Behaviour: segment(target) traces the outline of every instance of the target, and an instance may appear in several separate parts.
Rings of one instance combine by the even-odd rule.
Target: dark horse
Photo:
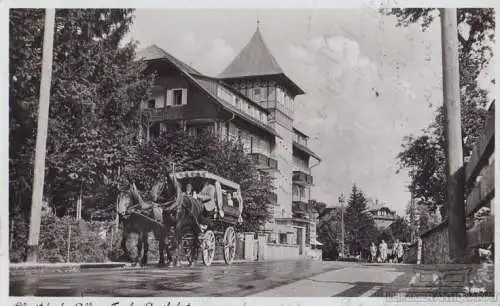
[[[175,208],[178,204],[176,201],[180,197],[176,193],[177,190],[172,180],[167,175],[167,182],[161,181],[157,182],[151,191],[151,201],[144,201],[139,194],[134,184],[131,184],[129,189],[121,190],[117,199],[117,211],[119,219],[123,226],[123,233],[121,247],[127,260],[137,264],[142,254],[141,265],[146,265],[148,261],[148,253],[149,249],[148,236],[151,231],[159,242],[159,265],[165,265],[164,252],[167,251],[168,261],[172,262],[172,257],[166,243],[167,236],[172,227]],[[162,204],[155,203],[162,193],[166,193],[168,200]],[[140,214],[131,213],[135,211]]]
[[[147,254],[149,249],[148,240],[148,235],[151,231],[159,241],[159,265],[165,265],[164,254],[166,250],[169,264],[179,265],[179,256],[184,234],[190,234],[192,238],[189,260],[192,266],[197,259],[200,246],[199,235],[201,231],[198,221],[204,212],[204,206],[199,200],[183,195],[180,184],[174,179],[167,175],[167,183],[160,182],[155,185],[151,193],[154,201],[145,202],[141,199],[134,185],[131,185],[129,190],[122,191],[118,196],[117,205],[117,211],[124,227],[122,242],[122,249],[130,261],[137,263],[142,252],[141,265],[147,265]],[[169,200],[163,204],[156,204],[157,195],[166,189],[170,196]],[[141,215],[133,214],[127,214],[126,212],[136,207],[140,208]],[[174,230],[173,240],[170,247],[166,241],[172,229]],[[175,251],[175,261],[172,255],[171,251]],[[142,213],[149,210],[149,214]]]
[[[188,234],[192,237],[190,254],[188,259],[192,267],[197,259],[200,247],[200,235],[202,232],[200,228],[199,220],[204,212],[204,206],[202,202],[192,197],[183,195],[181,191],[176,193],[180,195],[179,204],[176,210],[174,237],[172,244],[175,255],[174,264],[178,265],[179,261],[179,254],[183,240],[184,234]],[[180,186],[176,181],[176,188],[180,190]]]

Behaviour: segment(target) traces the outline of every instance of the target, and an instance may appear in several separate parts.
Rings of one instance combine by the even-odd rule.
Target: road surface
[[[300,260],[298,261],[256,262],[236,263],[230,266],[217,264],[207,267],[200,265],[193,267],[160,268],[153,265],[143,268],[90,269],[77,272],[60,272],[29,274],[10,273],[10,296],[89,296],[154,297],[198,297],[202,296],[225,297],[329,297],[392,296],[397,293],[407,292],[408,285],[415,277],[415,265],[375,264]]]

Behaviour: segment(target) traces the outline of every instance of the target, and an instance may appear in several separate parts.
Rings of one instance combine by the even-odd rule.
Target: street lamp
[[[342,258],[344,257],[345,241],[345,236],[344,217],[344,208],[343,210],[344,200],[345,200],[343,194],[341,194],[338,199],[339,202],[341,206],[341,251],[340,253]]]

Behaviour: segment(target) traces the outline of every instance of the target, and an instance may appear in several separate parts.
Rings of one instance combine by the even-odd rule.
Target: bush
[[[18,211],[14,211],[10,216],[9,233],[9,257],[11,262],[21,262],[25,261],[26,253],[26,248],[28,237],[29,229],[29,225],[24,216]]]
[[[121,255],[120,245],[121,239],[121,230],[114,232],[114,222],[90,222],[82,220],[75,220],[69,217],[59,218],[53,215],[45,215],[41,220],[38,261],[40,262],[59,263],[68,261],[68,241],[69,243],[69,262],[103,262],[111,260],[117,260]],[[24,261],[27,241],[28,223],[17,219],[14,225],[14,237],[10,254],[10,258],[11,262],[17,262]]]

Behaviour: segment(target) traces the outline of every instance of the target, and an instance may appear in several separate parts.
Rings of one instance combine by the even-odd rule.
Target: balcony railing
[[[310,208],[307,202],[299,201],[293,201],[292,204],[292,210],[293,214],[300,215],[304,215],[309,213],[310,212]]]
[[[277,161],[261,153],[250,153],[249,155],[255,164],[258,169],[263,170],[268,169],[272,169],[276,170],[277,168]]]
[[[295,183],[303,185],[312,185],[313,183],[313,177],[310,175],[302,171],[294,171],[293,174],[293,183]]]
[[[307,148],[307,143],[308,141],[307,137],[302,136],[297,134],[294,134],[293,140],[301,145],[306,146]]]
[[[165,109],[163,108],[144,108],[146,109],[142,109],[143,116],[147,116],[149,117],[151,121],[163,121],[165,118]]]

